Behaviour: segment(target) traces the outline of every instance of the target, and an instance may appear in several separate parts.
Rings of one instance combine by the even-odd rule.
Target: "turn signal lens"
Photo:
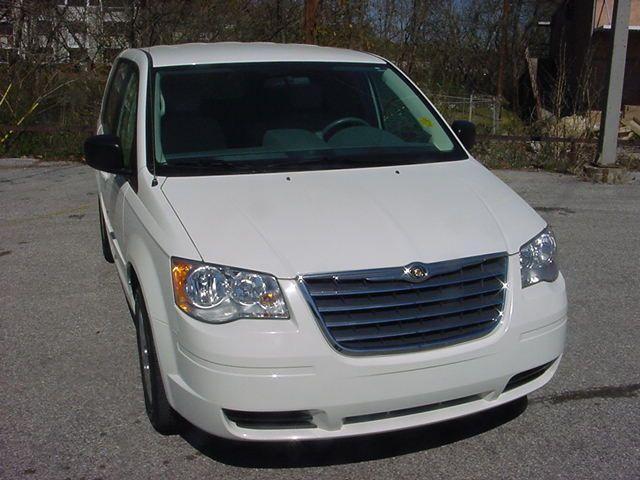
[[[182,310],[188,313],[189,311],[189,302],[184,288],[188,275],[192,268],[191,264],[181,259],[173,258],[172,261],[172,275],[174,296],[176,305]]]

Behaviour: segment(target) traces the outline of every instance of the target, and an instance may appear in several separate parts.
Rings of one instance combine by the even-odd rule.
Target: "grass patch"
[[[26,156],[50,160],[65,160],[80,161],[83,157],[83,144],[89,133],[62,131],[54,133],[30,132],[21,132],[11,137],[6,145],[0,150],[0,154],[5,157],[17,157]]]
[[[575,144],[573,151],[570,143],[532,142],[514,142],[492,141],[485,140],[478,143],[472,150],[473,156],[489,168],[498,169],[532,169],[575,174],[582,172],[584,165],[591,162],[595,158],[596,146],[591,144]]]

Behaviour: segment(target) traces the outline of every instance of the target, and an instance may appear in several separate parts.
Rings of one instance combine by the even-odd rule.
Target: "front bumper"
[[[177,313],[173,322],[154,322],[154,336],[166,339],[165,350],[171,344],[173,358],[163,366],[165,384],[170,402],[179,413],[199,428],[222,437],[253,440],[313,439],[342,437],[394,430],[437,422],[470,414],[497,406],[526,395],[549,381],[557,369],[564,347],[566,324],[566,300],[564,279],[560,276],[555,282],[538,284],[521,291],[518,285],[508,293],[502,322],[492,333],[483,338],[443,348],[403,354],[351,357],[336,352],[325,339],[309,307],[294,281],[281,281],[292,315],[289,321],[243,320],[222,325],[208,325]],[[304,411],[312,414],[313,426],[300,428],[246,428],[229,419],[223,410],[250,412],[279,412]],[[550,367],[530,381],[505,391],[505,386],[514,375],[548,363]],[[517,256],[510,258],[510,272],[518,271]]]

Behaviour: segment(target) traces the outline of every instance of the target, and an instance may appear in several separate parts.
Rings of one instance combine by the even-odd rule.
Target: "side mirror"
[[[87,164],[93,168],[102,171],[115,174],[126,175],[131,173],[130,169],[124,166],[122,149],[120,144],[120,140],[117,136],[108,134],[96,135],[88,138],[84,144],[84,153]]]
[[[462,120],[455,120],[451,126],[454,132],[466,148],[470,150],[476,142],[476,127],[474,123],[468,121]]]

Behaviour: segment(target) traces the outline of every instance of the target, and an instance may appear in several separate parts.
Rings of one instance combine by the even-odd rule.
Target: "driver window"
[[[132,72],[125,87],[122,105],[120,111],[118,124],[116,132],[120,140],[123,153],[123,162],[126,167],[132,167],[135,157],[135,145],[138,90],[138,78],[137,74],[132,67]]]
[[[381,102],[383,119],[387,130],[409,142],[418,142],[431,143],[441,151],[449,151],[455,148],[446,132],[441,128],[437,119],[429,110],[424,103],[400,77],[390,70],[386,70],[382,75],[373,79]]]

